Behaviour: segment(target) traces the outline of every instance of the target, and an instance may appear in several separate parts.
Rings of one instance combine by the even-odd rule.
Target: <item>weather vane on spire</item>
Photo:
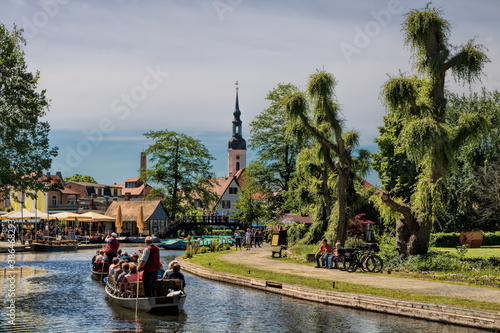
[[[239,85],[238,81],[235,82],[236,90],[238,90],[238,85]]]

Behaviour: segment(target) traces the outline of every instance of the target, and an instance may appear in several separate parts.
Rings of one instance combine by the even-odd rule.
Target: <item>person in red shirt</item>
[[[154,297],[155,288],[154,290],[155,283],[157,279],[158,271],[161,267],[160,256],[160,252],[158,247],[153,244],[153,240],[151,236],[147,236],[145,240],[146,244],[146,248],[138,251],[142,253],[142,257],[140,259],[139,270],[144,271],[143,275],[143,279],[144,291],[146,297]]]
[[[117,239],[116,240],[117,235],[116,233],[112,233],[110,237],[106,238],[106,245],[104,249],[105,254],[106,252],[107,260],[108,264],[111,264],[114,257],[117,257],[120,244]]]
[[[320,258],[323,263],[323,268],[327,268],[327,264],[328,256],[333,254],[332,253],[332,248],[328,242],[326,238],[322,240],[322,243],[319,249],[315,255],[316,265],[315,269],[316,268],[320,268],[321,267],[320,262]]]

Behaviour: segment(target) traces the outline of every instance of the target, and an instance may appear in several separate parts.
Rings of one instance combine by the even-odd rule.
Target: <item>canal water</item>
[[[479,332],[480,330],[442,324],[332,306],[327,306],[280,296],[273,294],[211,281],[185,273],[187,297],[184,312],[177,316],[160,316],[141,314],[136,319],[134,311],[119,307],[109,302],[102,284],[91,277],[90,270],[90,262],[95,250],[78,250],[77,252],[57,253],[36,253],[30,252],[16,253],[16,266],[30,267],[47,272],[26,273],[16,279],[17,289],[15,296],[15,325],[8,324],[7,309],[10,300],[5,296],[0,317],[0,332],[197,332],[253,332],[360,332],[364,333],[381,332],[405,333],[410,332],[458,332],[462,333]],[[162,250],[162,260],[168,262],[183,252]],[[5,267],[7,259],[6,255],[0,254],[0,267]],[[138,247],[124,248],[130,253],[136,252]],[[7,281],[3,280],[3,295],[6,295]]]

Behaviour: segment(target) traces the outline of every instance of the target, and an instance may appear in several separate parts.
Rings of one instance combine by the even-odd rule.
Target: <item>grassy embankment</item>
[[[325,290],[332,290],[332,280],[306,278],[299,276],[283,273],[279,273],[255,269],[244,265],[231,263],[218,259],[218,256],[231,251],[225,251],[221,252],[212,252],[194,255],[193,258],[185,260],[216,271],[239,275],[291,284],[300,285]],[[464,299],[459,298],[438,296],[408,292],[386,288],[378,288],[352,283],[340,282],[335,285],[334,291],[387,297],[409,301],[413,301],[433,303],[496,311],[500,311],[500,304],[496,303],[475,301],[468,300],[464,303]],[[277,260],[292,260],[306,264],[313,265],[310,263],[289,258],[276,259]]]

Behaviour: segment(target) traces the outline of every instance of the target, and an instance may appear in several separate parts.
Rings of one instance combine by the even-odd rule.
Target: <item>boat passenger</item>
[[[164,262],[162,261],[160,261],[160,269],[158,270],[158,274],[157,278],[160,279],[162,279],[165,272],[164,266]]]
[[[96,259],[99,254],[100,250],[96,250],[96,254],[93,256],[92,260],[92,264],[93,266],[96,262]]]
[[[129,262],[131,257],[129,256],[128,251],[127,253],[126,251],[122,253],[120,257],[120,260],[124,260],[128,262]]]
[[[135,253],[133,253],[130,257],[129,262],[133,262],[133,263],[137,264],[139,259],[139,254]]]
[[[103,263],[104,261],[104,254],[105,254],[104,250],[99,250],[97,257],[96,255],[95,263],[100,264],[98,263]]]
[[[131,263],[129,265],[129,273],[124,277],[124,281],[127,285],[127,290],[128,288],[128,283],[133,282],[142,281],[142,272],[139,273],[137,270],[137,266],[135,264]]]
[[[108,272],[111,276],[114,272],[115,267],[119,266],[119,262],[120,262],[119,258],[113,258],[113,262],[112,263],[109,267],[109,268]]]
[[[125,276],[130,273],[130,268],[129,263],[125,262],[124,263],[122,266],[123,272],[121,273],[120,274],[116,280],[116,284],[117,288],[121,290],[122,292],[125,291]]]
[[[176,262],[172,266],[172,270],[165,272],[164,278],[167,279],[178,279],[182,281],[182,289],[184,289],[185,285],[186,285],[185,280],[183,273],[180,272],[181,268],[180,264]]]

